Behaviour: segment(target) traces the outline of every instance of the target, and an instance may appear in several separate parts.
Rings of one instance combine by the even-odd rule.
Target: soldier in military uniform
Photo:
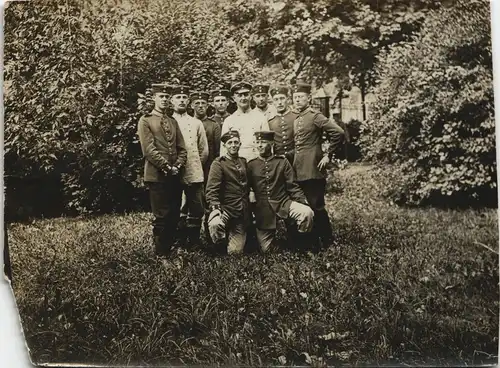
[[[269,122],[270,129],[275,132],[274,139],[274,153],[277,155],[284,155],[293,166],[294,154],[294,122],[298,115],[298,114],[289,108],[289,88],[285,86],[279,86],[271,89],[270,94],[272,97],[277,111],[276,114]]]
[[[260,155],[248,162],[248,177],[250,185],[256,195],[256,205],[255,210],[257,239],[261,249],[265,252],[270,249],[275,237],[278,219],[292,221],[298,227],[298,231],[306,233],[312,231],[314,213],[308,205],[307,199],[299,185],[295,181],[292,166],[283,155],[273,155],[274,131],[260,131],[255,133],[257,147]]]
[[[229,105],[230,91],[223,89],[218,89],[211,91],[213,101],[213,105],[215,109],[215,114],[210,117],[211,119],[215,121],[219,124],[221,128],[225,119],[230,115],[227,110]]]
[[[208,144],[208,156],[207,160],[203,166],[204,176],[204,183],[206,184],[210,167],[214,159],[219,156],[220,150],[221,126],[215,121],[207,117],[207,113],[209,94],[205,92],[195,92],[191,94],[191,102],[196,118],[203,122]]]
[[[186,162],[187,152],[183,136],[176,120],[166,115],[169,92],[167,85],[161,84],[153,84],[152,88],[154,107],[151,113],[141,117],[138,124],[138,133],[143,155],[145,159],[144,174],[144,181],[149,190],[151,207],[154,216],[153,225],[153,235],[156,254],[160,256],[168,255],[174,240],[180,209],[182,188],[179,174]]]
[[[238,82],[231,87],[231,92],[238,107],[236,111],[225,120],[222,129],[222,135],[230,130],[236,130],[239,132],[241,144],[239,155],[249,160],[258,156],[258,152],[254,144],[254,132],[261,130],[269,130],[268,121],[264,114],[257,110],[250,109],[250,96],[252,89],[252,85],[246,82]],[[221,146],[221,154],[224,154],[224,148]]]
[[[340,126],[320,113],[314,110],[309,106],[311,97],[311,85],[304,83],[297,83],[292,86],[292,96],[295,108],[294,112],[297,116],[294,125],[295,156],[293,165],[296,175],[296,180],[304,192],[311,207],[315,211],[315,216],[313,233],[319,236],[325,246],[332,241],[332,231],[328,213],[325,207],[326,175],[326,168],[331,159],[334,151],[341,144],[344,134]],[[330,142],[330,148],[327,153],[322,151],[322,137],[325,134]],[[317,241],[316,236],[310,241]]]
[[[186,112],[189,100],[189,88],[185,86],[175,86],[172,91],[172,95],[171,100],[174,111],[172,116],[178,123],[184,139],[187,152],[187,158],[185,166],[181,174],[182,187],[184,192],[186,201],[183,207],[183,214],[187,216],[186,222],[187,234],[182,234],[180,241],[185,240],[183,235],[187,235],[188,244],[193,245],[198,245],[200,236],[201,221],[204,214],[204,177],[203,166],[207,160],[209,151],[208,148],[207,138],[203,124],[200,120],[189,115]]]
[[[229,255],[243,252],[251,217],[249,209],[249,192],[247,176],[247,160],[239,156],[238,152],[241,145],[239,134],[235,129],[225,133],[221,138],[222,143],[225,147],[225,155],[217,158],[212,163],[209,174],[206,191],[206,200],[209,211],[208,224],[210,235],[214,243],[218,243],[224,239],[227,231],[228,237],[228,243],[227,250]]]
[[[276,108],[268,103],[268,99],[269,85],[262,84],[258,84],[253,87],[252,92],[252,97],[255,103],[255,109],[259,111],[265,115],[268,120],[272,119],[276,114]]]

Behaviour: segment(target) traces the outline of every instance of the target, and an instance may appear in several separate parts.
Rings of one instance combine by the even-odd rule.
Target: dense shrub
[[[450,211],[400,208],[384,200],[378,193],[391,180],[377,170],[354,167],[337,172],[343,193],[328,195],[327,205],[335,230],[338,245],[319,254],[279,253],[266,256],[256,254],[239,257],[214,258],[202,253],[180,251],[166,265],[154,258],[148,214],[117,215],[80,219],[37,220],[31,224],[13,224],[9,230],[15,292],[26,338],[34,360],[40,362],[149,363],[207,365],[298,365],[381,364],[387,361],[393,365],[477,365],[498,360],[498,256],[484,247],[494,248],[498,241],[497,215],[495,211]]]
[[[141,192],[142,159],[135,128],[141,113],[137,105],[138,93],[144,93],[149,84],[174,78],[195,88],[209,88],[241,75],[252,76],[236,46],[226,40],[227,32],[217,12],[217,5],[194,1],[168,1],[152,0],[130,4],[125,2],[118,7],[107,1],[66,1],[45,0],[37,2],[11,2],[5,10],[5,171],[7,175],[26,178],[54,175],[61,177],[61,189],[64,193],[66,206],[81,212],[90,212],[131,209],[139,205]]]
[[[366,158],[378,161],[398,163],[401,174],[394,184],[395,194],[406,203],[419,204],[440,201],[458,204],[485,203],[496,207],[496,161],[490,18],[488,0],[473,1],[456,1],[453,6],[429,14],[415,40],[393,46],[379,57],[377,68],[379,83],[374,92],[376,99],[373,105],[372,118],[362,125],[361,143]]]

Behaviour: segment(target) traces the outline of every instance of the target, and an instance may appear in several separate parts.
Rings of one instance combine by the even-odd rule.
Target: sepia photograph
[[[4,202],[3,271],[9,282],[29,356],[33,365],[154,366],[314,366],[497,366],[499,346],[499,238],[491,3],[484,0],[30,0],[6,2],[3,9],[3,163]]]

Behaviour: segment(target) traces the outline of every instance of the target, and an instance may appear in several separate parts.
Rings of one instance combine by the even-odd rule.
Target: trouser
[[[293,224],[296,229],[293,235],[298,234],[306,234],[311,232],[313,225],[314,211],[308,206],[292,201],[289,211],[289,225]],[[276,235],[276,229],[256,229],[257,240],[262,251],[266,252],[271,249]]]
[[[205,204],[204,195],[204,186],[201,182],[199,183],[183,184],[183,191],[181,211],[181,215],[184,219],[180,227],[180,231],[179,240],[182,245],[191,246],[195,246],[200,245],[201,229],[201,223],[204,213]]]
[[[204,213],[205,204],[204,203],[204,187],[203,183],[192,183],[190,184],[183,184],[182,187],[183,191],[182,196],[181,212],[181,216],[186,217],[188,227],[199,227]]]
[[[173,243],[180,211],[181,197],[182,187],[178,176],[167,176],[165,182],[146,182],[146,186],[148,187],[152,212],[154,216],[152,223],[153,227],[153,232],[156,254],[167,254]]]
[[[298,183],[305,195],[311,208],[312,208],[315,214],[313,230],[311,234],[313,243],[318,237],[322,239],[324,243],[326,242],[330,242],[332,238],[332,229],[327,210],[325,209],[326,179],[310,179],[312,180],[299,181]]]
[[[218,243],[223,240],[226,234],[228,242],[227,249],[228,254],[237,254],[243,252],[247,235],[247,229],[242,219],[230,219],[227,222],[222,219],[222,216],[216,216],[208,221],[208,225],[211,238],[214,243]]]

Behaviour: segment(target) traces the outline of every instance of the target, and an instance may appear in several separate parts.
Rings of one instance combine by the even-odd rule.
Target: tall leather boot
[[[191,249],[197,249],[201,247],[201,237],[200,239],[201,230],[200,226],[189,226],[187,229],[187,246]]]
[[[156,256],[163,256],[164,254],[164,247],[163,242],[164,244],[163,235],[164,229],[158,227],[154,227],[156,228],[153,228],[153,242]]]
[[[332,244],[333,240],[333,236],[332,229],[328,213],[325,208],[324,210],[318,211],[317,216],[318,214],[318,228],[319,236],[321,240],[322,246],[323,249],[327,248]]]
[[[188,239],[187,218],[186,216],[181,216],[177,225],[176,230],[176,242],[179,247],[186,247]]]

